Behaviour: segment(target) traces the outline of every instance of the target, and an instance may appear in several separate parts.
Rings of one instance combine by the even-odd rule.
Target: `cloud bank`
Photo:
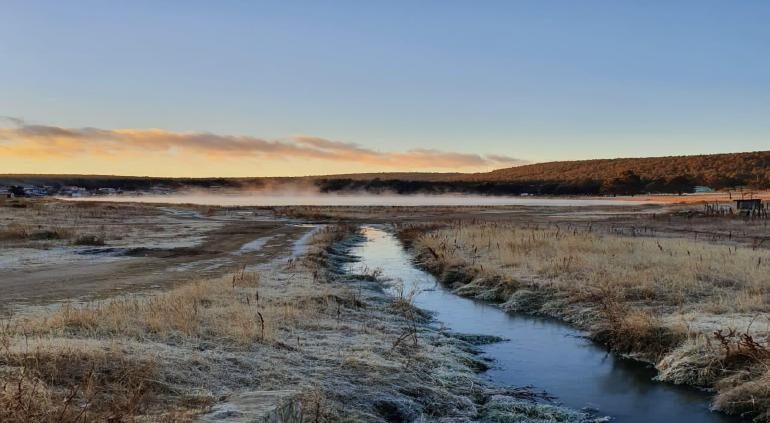
[[[116,159],[130,155],[160,154],[177,155],[192,154],[212,158],[313,159],[364,164],[404,170],[435,168],[443,169],[515,166],[526,162],[515,158],[499,155],[485,155],[448,152],[431,149],[416,149],[400,152],[384,152],[364,147],[358,144],[308,136],[296,136],[284,139],[274,140],[248,136],[225,135],[203,132],[175,132],[159,129],[125,129],[75,128],[30,124],[15,118],[4,118],[9,123],[0,127],[0,157],[18,157],[48,159],[64,158],[87,155]]]

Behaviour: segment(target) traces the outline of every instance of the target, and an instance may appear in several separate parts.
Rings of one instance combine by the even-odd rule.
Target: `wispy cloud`
[[[249,157],[271,159],[304,158],[343,162],[353,162],[396,169],[498,167],[517,165],[525,162],[512,157],[497,155],[485,155],[448,152],[431,149],[417,149],[399,152],[385,152],[367,148],[358,144],[302,135],[276,140],[247,136],[226,135],[202,132],[191,133],[170,131],[159,129],[130,129],[66,128],[55,126],[31,124],[16,118],[3,118],[8,124],[0,127],[0,157],[15,156],[52,159],[86,155],[117,158],[129,155],[156,154],[192,154],[215,158],[240,158]]]

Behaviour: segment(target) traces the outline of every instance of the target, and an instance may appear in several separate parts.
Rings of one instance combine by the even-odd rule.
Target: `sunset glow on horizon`
[[[221,176],[298,176],[353,172],[374,172],[413,169],[425,171],[486,171],[502,167],[524,164],[522,160],[504,156],[454,153],[425,149],[416,149],[400,152],[382,152],[366,148],[356,144],[301,135],[279,140],[269,140],[248,136],[238,136],[207,133],[179,133],[156,129],[129,129],[67,128],[29,124],[18,118],[4,118],[11,126],[0,127],[0,159],[12,163],[4,169],[9,173],[45,173],[68,174],[72,173],[186,177]]]
[[[333,6],[315,2],[121,2],[5,1],[0,23],[0,173],[114,174],[152,176],[292,176],[370,172],[478,172],[530,163],[599,158],[666,156],[767,150],[770,146],[770,3],[702,1],[662,2],[559,1],[423,2],[340,2]]]

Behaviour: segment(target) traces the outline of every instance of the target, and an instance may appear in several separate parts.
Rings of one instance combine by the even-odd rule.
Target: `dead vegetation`
[[[0,422],[23,422],[160,421],[186,421],[212,403],[216,391],[225,388],[210,380],[217,377],[232,379],[233,375],[215,373],[228,371],[215,359],[225,351],[236,356],[255,355],[258,351],[300,348],[300,338],[293,333],[300,327],[312,325],[315,317],[331,308],[341,311],[335,299],[342,296],[329,294],[319,297],[299,290],[303,295],[278,296],[274,286],[262,289],[260,276],[256,272],[242,268],[228,276],[186,283],[169,291],[150,295],[123,296],[95,302],[66,304],[51,312],[14,318],[4,321],[0,333]],[[179,374],[179,360],[198,364],[192,375]],[[202,356],[198,351],[213,350]],[[297,280],[308,280],[303,274]]]
[[[29,225],[17,223],[12,223],[0,228],[0,241],[41,241],[64,240],[72,240],[76,235],[76,231],[71,228],[62,227],[47,225]]]
[[[354,227],[328,227],[311,238],[305,258],[269,263],[256,268],[240,268],[225,277],[192,281],[165,292],[117,297],[95,302],[66,304],[50,311],[5,319],[0,332],[0,419],[3,423],[124,421],[187,422],[240,392],[267,390],[296,390],[302,404],[303,421],[411,421],[420,417],[430,422],[441,417],[465,418],[482,415],[478,405],[489,393],[474,375],[472,345],[424,325],[407,295],[393,302],[382,292],[375,276],[356,282],[332,271],[345,252],[332,246],[356,234]]]
[[[0,201],[0,240],[5,246],[24,247],[35,247],[61,244],[65,245],[94,246],[104,245],[108,239],[120,239],[128,235],[132,228],[124,224],[127,220],[153,216],[158,213],[151,207],[130,205],[95,204],[59,201],[47,199],[16,199]]]
[[[277,329],[294,324],[304,314],[292,303],[265,301],[257,304],[256,278],[246,273],[238,273],[231,278],[194,282],[161,294],[145,297],[116,298],[95,303],[65,305],[59,310],[40,317],[17,319],[5,325],[3,348],[0,352],[0,407],[7,415],[0,414],[0,421],[17,422],[37,421],[48,422],[129,421],[148,415],[166,419],[170,408],[178,416],[211,402],[211,396],[205,396],[194,402],[194,395],[178,395],[179,383],[189,389],[194,386],[195,380],[173,382],[172,363],[157,361],[151,352],[153,343],[178,348],[194,356],[193,351],[201,346],[221,343],[224,349],[250,351],[256,344],[273,342]]]
[[[149,361],[132,359],[118,352],[75,348],[50,349],[36,346],[33,350],[7,350],[0,359],[3,369],[0,387],[0,422],[54,422],[125,421],[146,411],[165,390],[163,386],[155,382],[155,365]]]
[[[767,421],[770,398],[767,382],[770,357],[767,353],[770,303],[770,251],[756,247],[718,244],[693,239],[627,236],[599,232],[585,226],[552,225],[534,226],[497,223],[460,223],[448,226],[423,229],[412,226],[401,228],[401,237],[411,242],[423,265],[462,294],[497,302],[506,310],[555,316],[591,330],[595,338],[621,353],[627,353],[657,363],[662,380],[717,388],[714,406],[727,412],[752,415]]]

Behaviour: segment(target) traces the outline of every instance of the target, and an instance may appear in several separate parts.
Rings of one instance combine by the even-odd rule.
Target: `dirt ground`
[[[301,222],[326,223],[330,222],[387,223],[473,221],[499,221],[539,226],[590,227],[596,230],[636,236],[683,237],[733,244],[739,243],[770,247],[770,228],[767,220],[749,220],[700,216],[701,204],[658,204],[622,206],[545,207],[541,206],[385,207],[213,207],[209,206],[95,202],[82,203],[53,200],[0,200],[0,312],[17,310],[30,305],[43,305],[65,301],[102,298],[121,293],[163,288],[201,277],[216,277],[247,265],[265,263],[290,250],[300,237],[309,231]],[[100,245],[80,245],[79,239],[92,235],[103,241]]]
[[[169,287],[189,280],[222,275],[244,266],[265,263],[290,250],[296,241],[310,229],[289,221],[272,219],[265,210],[233,210],[178,206],[171,207],[156,205],[114,205],[107,203],[76,204],[53,201],[18,200],[14,202],[0,202],[0,221],[4,228],[24,227],[33,236],[0,238],[0,311],[19,310],[22,306],[43,305],[64,301],[103,298],[114,294]],[[73,232],[100,233],[104,240],[103,245],[76,245],[75,241],[56,235],[44,240],[34,234],[59,231],[71,237]]]

